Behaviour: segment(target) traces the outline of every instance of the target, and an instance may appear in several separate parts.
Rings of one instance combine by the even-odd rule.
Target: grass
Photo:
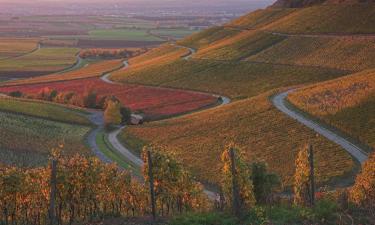
[[[83,139],[90,129],[89,127],[64,123],[33,117],[6,112],[0,112],[0,154],[2,155],[0,162],[4,164],[9,164],[17,166],[34,166],[38,164],[46,164],[48,161],[48,156],[52,149],[63,143],[64,145],[64,149],[63,154],[68,155],[72,155],[78,153],[89,155],[92,154],[83,143]]]
[[[107,134],[103,131],[102,131],[97,134],[96,138],[96,142],[99,148],[103,153],[106,156],[121,167],[128,170],[132,171],[132,173],[140,177],[141,177],[141,172],[133,163],[129,161],[110,144],[108,140]]]
[[[30,78],[26,79],[11,81],[1,84],[4,86],[31,84],[41,83],[45,83],[57,81],[61,81],[81,79],[85,78],[98,77],[103,75],[109,72],[120,69],[124,66],[122,60],[107,60],[101,61],[96,63],[88,64],[88,66],[84,66],[79,68],[80,69],[68,71],[64,73],[60,73],[43,76]]]
[[[0,71],[11,72],[18,72],[21,74],[27,72],[43,72],[58,71],[70,66],[76,62],[76,58],[75,56],[79,49],[71,48],[43,48],[30,54],[29,54],[13,59],[0,60]]]
[[[36,49],[38,45],[38,40],[36,39],[29,39],[11,38],[13,39],[5,38],[1,38],[0,41],[0,60],[5,58],[21,56],[21,55],[26,54]]]
[[[269,165],[270,169],[281,176],[285,185],[291,185],[294,169],[294,162],[297,151],[308,142],[312,142],[316,150],[317,176],[318,182],[324,182],[330,178],[344,175],[353,169],[354,163],[350,156],[339,147],[320,136],[316,136],[314,132],[286,116],[273,107],[267,98],[273,93],[268,93],[233,103],[229,105],[166,121],[149,123],[141,127],[130,127],[125,130],[122,140],[129,136],[136,137],[143,143],[157,143],[169,146],[171,151],[200,179],[212,183],[220,182],[220,154],[225,145],[233,141],[241,146],[248,161],[264,161]],[[134,141],[126,143],[133,149],[139,148],[140,143],[133,145]]]
[[[363,71],[346,77],[309,86],[299,90],[289,96],[289,101],[304,111],[338,128],[353,137],[367,144],[373,148],[375,147],[375,126],[374,122],[375,108],[375,81],[374,70]]]
[[[78,110],[66,108],[59,105],[42,102],[23,99],[16,99],[12,98],[0,97],[0,111],[36,117],[53,121],[84,125],[91,125],[90,121],[82,114],[79,114]]]
[[[375,53],[373,50],[375,47],[375,40],[370,38],[330,37],[288,37],[288,38],[261,52],[248,58],[249,61],[255,61],[272,63],[291,64],[313,66],[327,67],[336,69],[358,71],[375,67]]]

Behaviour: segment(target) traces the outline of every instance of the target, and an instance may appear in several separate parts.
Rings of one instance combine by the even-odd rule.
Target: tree
[[[311,194],[310,191],[310,169],[309,156],[308,147],[306,146],[301,150],[299,151],[295,164],[296,168],[294,176],[294,203],[297,205],[309,206]]]
[[[375,153],[372,153],[367,161],[363,164],[361,173],[356,177],[355,184],[351,189],[349,193],[349,197],[351,201],[360,206],[368,210],[375,218]]]
[[[262,163],[253,163],[251,166],[251,179],[253,182],[255,198],[257,203],[262,203],[264,204],[268,202],[272,194],[275,190],[275,188],[279,186],[281,184],[280,181],[279,177],[275,174],[271,173],[268,173],[267,169],[267,165],[265,163],[261,162]]]
[[[90,89],[88,91],[87,89],[83,95],[83,101],[84,107],[89,108],[96,108],[97,104],[97,93],[94,91]]]
[[[223,178],[222,182],[224,197],[225,197],[226,205],[230,205],[233,201],[233,193],[237,190],[239,194],[239,206],[241,207],[240,211],[243,210],[249,209],[255,205],[256,201],[253,189],[253,184],[250,179],[251,175],[251,171],[250,168],[243,158],[239,148],[234,145],[235,144],[231,144],[226,147],[221,156],[221,159],[223,163]],[[231,149],[234,153],[234,157],[235,171],[233,171],[233,168],[231,156]],[[236,180],[233,183],[233,178]],[[233,177],[233,173],[236,175]],[[236,185],[237,187],[233,186]]]
[[[104,118],[106,127],[107,126],[116,125],[120,125],[122,121],[121,109],[121,105],[120,102],[110,100],[107,102],[107,106],[104,112]]]
[[[129,108],[125,107],[121,107],[120,111],[122,118],[122,124],[126,124],[130,122],[131,118],[131,110]]]

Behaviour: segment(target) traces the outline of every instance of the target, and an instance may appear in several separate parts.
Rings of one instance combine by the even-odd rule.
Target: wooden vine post
[[[55,219],[56,221],[55,214],[55,203],[56,195],[57,177],[57,160],[55,159],[53,159],[51,163],[51,171],[50,190],[50,202],[49,209],[50,225],[55,225]]]
[[[309,154],[310,172],[310,194],[311,192],[310,201],[310,205],[313,206],[315,205],[315,186],[314,163],[314,156],[313,147],[310,143],[309,148]]]
[[[152,168],[153,168],[151,155],[151,151],[149,150],[147,151],[148,165],[149,180],[150,190],[151,204],[153,220],[157,219],[156,218],[156,202],[155,197],[154,182],[153,173]]]
[[[236,216],[239,217],[241,213],[240,204],[239,189],[238,191],[237,177],[235,161],[235,154],[233,148],[231,148],[230,151],[231,168],[232,178],[232,200],[233,198],[232,203],[233,211]]]

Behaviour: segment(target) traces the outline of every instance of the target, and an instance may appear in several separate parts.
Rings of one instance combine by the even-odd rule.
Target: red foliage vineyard
[[[55,89],[59,92],[74,92],[79,95],[81,95],[86,91],[91,90],[96,92],[99,98],[105,96],[114,95],[127,107],[128,107],[133,111],[138,111],[143,112],[148,119],[156,119],[184,113],[196,110],[216,103],[218,99],[215,97],[210,95],[188,91],[162,88],[130,84],[112,84],[106,83],[97,78],[86,79],[40,84],[35,84],[4,87],[0,87],[0,92],[7,93],[15,91],[19,91],[25,94],[36,94],[45,88]]]

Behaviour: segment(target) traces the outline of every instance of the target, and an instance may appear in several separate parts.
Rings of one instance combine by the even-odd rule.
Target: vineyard
[[[239,145],[243,150],[248,161],[265,161],[273,172],[281,176],[285,185],[290,185],[292,181],[292,176],[294,169],[293,163],[295,159],[297,150],[308,140],[316,146],[317,162],[317,176],[320,183],[330,178],[343,175],[352,170],[354,163],[349,155],[338,147],[322,137],[316,136],[314,132],[294,121],[275,109],[268,100],[270,93],[236,102],[226,106],[162,122],[153,122],[140,127],[131,127],[125,130],[123,141],[128,137],[137,138],[146,143],[155,143],[167,145],[179,159],[200,179],[214,183],[218,183],[220,179],[218,175],[220,170],[220,152],[228,143],[233,142]],[[132,142],[126,142],[132,149],[136,149],[138,145],[133,138]]]
[[[87,155],[91,155],[91,151],[83,144],[85,136],[91,128],[87,126],[73,125],[72,122],[68,123],[64,123],[30,116],[5,112],[0,112],[0,133],[1,137],[0,144],[0,155],[1,153],[0,163],[10,165],[25,167],[44,165],[47,163],[49,153],[51,148],[61,143],[64,143],[66,147],[63,153],[65,155],[72,155],[76,153],[81,153]]]
[[[156,119],[184,113],[196,110],[208,106],[216,104],[218,99],[210,95],[180,90],[168,89],[127,84],[119,85],[106,83],[97,78],[91,78],[89,79],[84,79],[42,84],[27,85],[4,87],[0,87],[0,91],[6,93],[17,91],[19,91],[24,94],[35,95],[44,89],[47,88],[65,93],[72,92],[78,95],[82,95],[87,91],[91,90],[98,94],[97,98],[114,95],[127,107],[128,107],[133,111],[145,113],[147,119]]]
[[[0,214],[0,221],[6,224],[24,223],[29,224],[41,224],[54,223],[63,224],[84,223],[107,216],[120,215],[128,217],[138,217],[150,214],[150,201],[148,196],[149,188],[133,179],[127,171],[119,171],[116,164],[105,164],[94,158],[87,158],[77,155],[70,158],[59,156],[58,151],[54,150],[53,155],[54,165],[32,169],[21,169],[14,167],[5,167],[0,170],[0,205],[3,210]],[[156,204],[157,214],[161,216],[166,216],[189,211],[200,211],[208,209],[208,204],[200,184],[193,180],[190,174],[174,159],[156,152],[152,152],[152,169],[154,176]],[[147,158],[145,158],[144,177],[146,181],[149,180]],[[55,193],[50,195],[50,189]],[[52,209],[49,202],[53,202]]]
[[[38,44],[38,40],[36,39],[9,39],[1,38],[0,41],[0,59],[4,59],[5,58],[21,56],[22,55],[30,52],[36,49]]]
[[[129,70],[119,71],[110,78],[121,82],[161,86],[188,89],[192,89],[223,94],[235,99],[240,99],[257,95],[268,90],[279,87],[296,85],[304,83],[311,83],[323,80],[327,80],[339,77],[346,73],[338,70],[297,66],[282,65],[242,62],[230,62],[210,60],[200,60],[196,59],[184,60],[180,59],[166,64],[149,66],[145,66],[136,71],[131,69],[132,65]]]
[[[359,37],[360,38],[346,37],[288,37],[288,38],[272,47],[248,58],[247,60],[252,61],[272,63],[291,64],[310,66],[316,66],[325,67],[343,70],[358,71],[375,67],[374,54],[375,42],[373,38]]]
[[[289,99],[294,105],[332,125],[339,128],[350,135],[364,142],[373,147],[375,146],[375,140],[373,136],[374,130],[373,117],[375,114],[374,110],[375,84],[374,70],[369,70],[338,79],[306,87],[290,95]]]

